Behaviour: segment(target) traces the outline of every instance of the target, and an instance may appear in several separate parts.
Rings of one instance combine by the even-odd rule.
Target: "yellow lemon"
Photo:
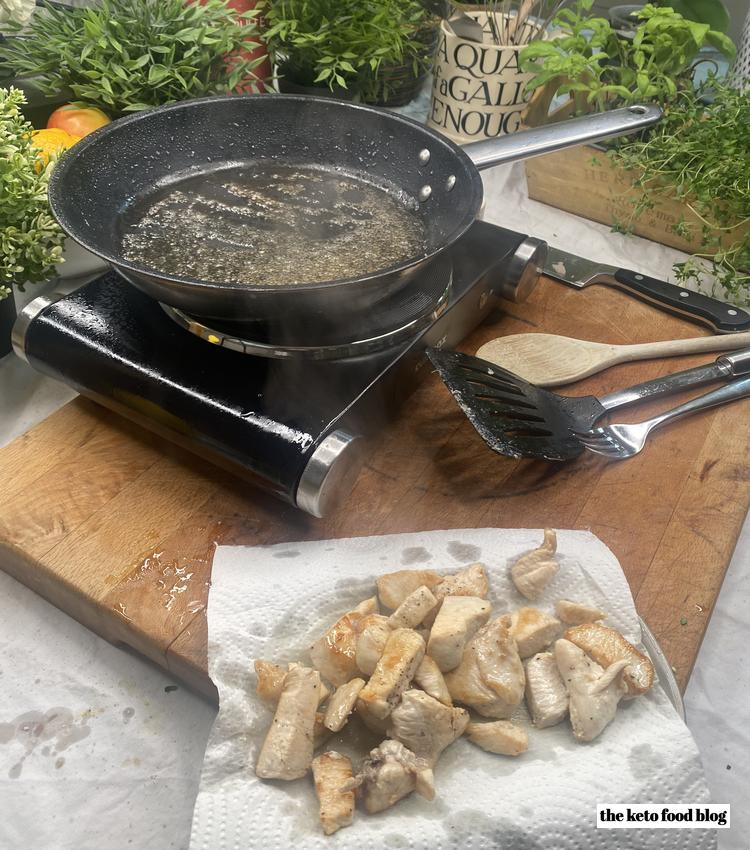
[[[48,129],[35,130],[32,134],[33,143],[34,147],[38,149],[38,159],[45,165],[49,162],[50,158],[58,155],[78,142],[81,137],[73,135],[63,130],[54,128]]]

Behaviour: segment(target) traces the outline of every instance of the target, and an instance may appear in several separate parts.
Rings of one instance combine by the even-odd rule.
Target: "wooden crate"
[[[665,194],[653,208],[643,211],[637,218],[632,215],[642,192],[634,186],[637,174],[616,167],[602,148],[591,145],[575,147],[524,162],[530,198],[591,220],[611,226],[624,226],[634,234],[688,253],[701,250],[702,221],[685,202]],[[551,91],[540,90],[531,101],[524,118],[524,126],[537,126],[568,118],[573,114],[572,101],[548,114]],[[743,225],[728,231],[721,240],[723,245],[730,245],[750,227]],[[687,236],[678,235],[673,227],[683,221]]]
[[[616,169],[604,152],[592,146],[580,146],[530,160],[525,163],[529,197],[574,214],[608,225],[624,225],[635,234],[688,253],[696,251],[700,246],[701,222],[685,203],[667,199],[633,219],[633,209],[640,196],[639,190],[633,188],[634,174]],[[678,235],[672,228],[682,220],[686,222],[693,237],[689,240]]]

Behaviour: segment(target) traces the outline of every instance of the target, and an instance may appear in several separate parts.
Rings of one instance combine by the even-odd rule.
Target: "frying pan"
[[[459,147],[440,134],[412,120],[384,110],[326,98],[265,94],[252,96],[220,96],[186,101],[124,117],[90,134],[64,154],[50,177],[49,196],[52,211],[66,233],[82,246],[112,264],[124,278],[158,300],[195,316],[242,321],[294,316],[337,315],[363,310],[412,281],[465,233],[479,212],[484,194],[479,169],[591,141],[636,132],[657,122],[662,114],[657,106],[635,106]],[[193,279],[147,266],[123,256],[121,241],[125,221],[186,176],[211,173],[242,165],[265,168],[284,165],[333,169],[360,176],[365,181],[397,188],[414,201],[426,235],[425,253],[357,278],[304,284],[223,283]]]

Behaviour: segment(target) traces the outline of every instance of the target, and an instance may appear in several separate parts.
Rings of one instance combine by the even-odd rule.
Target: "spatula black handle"
[[[750,330],[750,313],[738,307],[676,285],[626,269],[619,269],[613,275],[614,281],[619,287],[642,299],[669,311],[709,326],[715,331],[721,333],[734,333]]]

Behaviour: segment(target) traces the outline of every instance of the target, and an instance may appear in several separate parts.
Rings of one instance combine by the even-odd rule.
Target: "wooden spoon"
[[[750,332],[627,345],[604,344],[556,335],[531,333],[510,335],[493,340],[480,347],[476,356],[510,371],[540,387],[557,386],[577,381],[617,364],[639,360],[736,349],[750,345]]]

